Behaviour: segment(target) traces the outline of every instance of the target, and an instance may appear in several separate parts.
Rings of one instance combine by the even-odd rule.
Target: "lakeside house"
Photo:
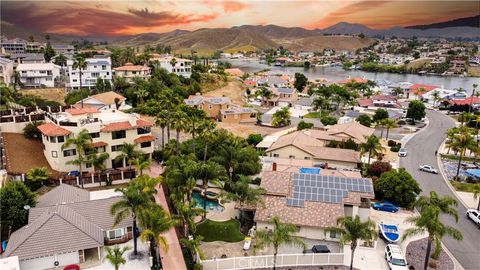
[[[123,66],[113,68],[115,76],[125,78],[126,82],[133,83],[133,78],[140,78],[145,80],[149,78],[150,77],[151,69],[150,67],[141,65],[134,65],[131,63],[127,63]]]
[[[407,93],[407,98],[410,100],[416,100],[421,99],[421,96],[426,93],[432,91],[437,88],[439,86],[420,84],[413,84],[408,88]]]
[[[111,84],[113,75],[111,66],[112,66],[111,60],[109,56],[101,55],[96,55],[92,58],[86,58],[85,61],[88,66],[80,71],[78,68],[74,68],[74,60],[67,60],[67,65],[69,80],[68,87],[73,88],[79,88],[80,86],[90,88],[94,87],[96,83],[98,78],[109,81]],[[81,78],[81,84],[79,83]]]
[[[151,57],[150,62],[154,64],[153,65],[157,67],[166,69],[169,73],[173,73],[179,76],[182,76],[188,78],[191,76],[192,69],[191,71],[193,60],[179,58],[167,55],[168,56]]]
[[[20,269],[25,270],[33,270],[57,268],[72,264],[86,264],[90,266],[99,265],[104,255],[103,246],[125,242],[132,238],[132,217],[129,215],[115,227],[115,219],[110,213],[110,207],[122,198],[119,196],[95,200],[90,199],[89,191],[65,184],[61,184],[45,194],[39,197],[37,206],[29,210],[28,224],[12,233],[3,256],[7,257],[18,256]]]
[[[191,95],[186,99],[184,100],[185,104],[195,107],[195,108],[204,110],[210,118],[215,119],[218,121],[232,123],[249,123],[256,122],[256,116],[257,112],[253,108],[240,106],[231,102],[230,98],[226,97],[216,97],[204,96],[199,93],[195,95]]]
[[[338,241],[340,236],[334,233],[326,234],[324,228],[336,226],[337,219],[344,216],[359,216],[362,221],[369,219],[370,205],[369,201],[374,198],[374,193],[372,180],[368,178],[355,178],[327,175],[270,171],[272,172],[263,172],[261,186],[266,192],[262,195],[264,204],[256,207],[254,220],[258,229],[272,229],[270,222],[273,216],[278,216],[282,222],[291,223],[298,227],[296,235],[304,238],[313,239],[331,240]]]
[[[18,74],[20,83],[27,87],[55,87],[55,81],[60,75],[60,71],[61,67],[52,63],[40,63],[24,64],[22,63],[17,66],[16,70]]]
[[[92,147],[101,153],[105,152],[109,154],[109,157],[105,164],[107,168],[115,168],[126,167],[126,161],[114,159],[120,154],[123,143],[135,144],[139,150],[150,157],[154,149],[153,144],[155,138],[151,133],[151,128],[153,124],[140,118],[135,114],[129,114],[113,109],[100,110],[92,107],[85,107],[83,108],[74,108],[68,109],[63,112],[51,113],[47,113],[46,118],[46,122],[38,127],[42,135],[42,142],[44,147],[43,152],[51,168],[56,171],[63,172],[68,172],[78,170],[78,166],[68,163],[76,159],[78,155],[75,146],[71,146],[66,149],[62,149],[62,147],[69,137],[76,136],[81,130],[86,129],[90,134],[92,138]],[[92,172],[94,168],[91,166],[85,165],[85,172]]]

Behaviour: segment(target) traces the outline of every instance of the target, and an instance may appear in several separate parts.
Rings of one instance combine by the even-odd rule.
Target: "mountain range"
[[[478,26],[474,23],[475,19],[480,20],[480,16],[465,18],[427,25],[419,25],[407,27],[395,27],[388,29],[373,29],[364,25],[342,22],[324,29],[318,29],[310,30],[299,27],[285,27],[274,25],[245,25],[228,28],[204,28],[193,31],[177,30],[165,33],[144,33],[135,35],[116,37],[82,37],[69,35],[49,34],[53,42],[70,42],[74,40],[87,39],[93,41],[106,41],[113,46],[142,46],[148,44],[152,46],[158,44],[169,45],[177,51],[189,52],[194,50],[200,53],[210,53],[216,50],[231,52],[243,50],[248,51],[260,49],[275,48],[282,46],[294,51],[318,51],[328,48],[351,51],[371,45],[375,41],[369,37],[389,36],[406,37],[461,38],[480,39],[480,32]],[[31,34],[38,40],[42,40],[46,33],[36,33],[28,29],[23,29],[2,22],[2,34],[11,37],[28,38]],[[354,34],[360,34],[362,33],[367,37],[350,36]]]

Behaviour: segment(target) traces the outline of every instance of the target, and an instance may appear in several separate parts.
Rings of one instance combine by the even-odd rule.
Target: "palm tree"
[[[250,186],[251,180],[248,176],[239,175],[238,181],[230,184],[231,193],[230,191],[227,197],[231,199],[239,204],[238,208],[240,212],[239,217],[241,225],[242,225],[243,218],[242,220],[243,215],[242,215],[245,205],[257,205],[263,203],[262,194],[264,193],[264,189],[260,188],[253,188]]]
[[[78,156],[76,160],[70,161],[66,164],[71,164],[79,166],[80,179],[81,187],[84,188],[83,173],[83,165],[88,160],[85,156],[85,152],[90,146],[92,139],[87,129],[82,129],[76,136],[70,137],[65,142],[60,149],[64,150],[74,144]]]
[[[198,254],[201,260],[202,259],[203,260],[205,256],[201,249],[200,248],[201,240],[202,242],[203,238],[202,236],[197,236],[193,235],[191,238],[185,239],[186,238],[180,239],[180,243],[188,249],[190,253],[191,257],[195,259],[195,254]]]
[[[258,87],[256,94],[262,97],[262,104],[266,104],[267,100],[271,98],[273,96],[273,92],[269,89],[265,87],[260,87],[259,89]]]
[[[180,132],[183,130],[185,130],[187,122],[186,120],[187,116],[184,112],[180,111],[178,111],[173,114],[173,118],[172,127],[175,129],[176,133],[176,150],[177,154],[179,153],[180,143]]]
[[[458,134],[453,137],[453,141],[450,144],[451,147],[458,150],[460,152],[459,159],[457,167],[456,175],[456,179],[458,177],[462,160],[462,159],[466,152],[466,150],[470,150],[472,152],[477,152],[478,150],[477,143],[476,141],[470,133],[466,131],[464,131],[459,134]]]
[[[217,180],[222,177],[226,175],[226,173],[225,168],[221,165],[213,161],[208,160],[210,161],[202,162],[200,165],[197,172],[197,178],[202,180],[202,185],[204,190],[204,194],[206,193],[208,186],[209,181],[212,181]],[[203,200],[204,203],[203,208],[205,210],[203,215],[203,219],[207,218],[206,217],[206,211],[207,209],[206,204],[206,200]]]
[[[360,144],[360,147],[362,155],[366,153],[368,153],[368,165],[370,165],[371,156],[373,155],[377,156],[379,154],[384,151],[384,147],[381,144],[379,138],[374,135],[369,135],[371,136],[365,136],[366,140],[366,142]]]
[[[170,63],[172,67],[172,69],[174,69],[177,62],[176,58],[172,58],[170,62]]]
[[[76,56],[78,57],[75,57],[74,62],[72,68],[74,69],[78,69],[79,71],[79,87],[81,90],[82,86],[82,70],[84,70],[86,69],[88,64],[87,63],[84,57],[80,56]],[[82,108],[83,106],[83,101],[82,103]]]
[[[432,92],[431,95],[433,99],[433,106],[435,106],[437,101],[440,99],[440,92],[437,90],[436,90]]]
[[[156,119],[156,123],[162,130],[162,150],[165,146],[165,128],[167,127],[168,123],[168,114],[169,114],[168,110],[160,110],[157,115]]]
[[[155,257],[158,266],[160,263],[159,251],[157,249],[160,244],[165,251],[168,252],[168,245],[167,240],[162,234],[166,232],[176,224],[176,222],[165,211],[160,205],[156,204],[152,204],[147,208],[145,208],[140,211],[138,216],[139,224],[143,229],[139,237],[144,241],[150,241],[151,245],[150,249],[155,251]]]
[[[419,96],[421,98],[422,95],[428,91],[424,88],[419,88],[415,91],[416,97],[417,95],[416,100]]]
[[[475,184],[472,189],[473,195],[473,199],[475,200],[479,199],[477,207],[477,210],[480,210],[480,198],[479,200],[480,194],[480,184]]]
[[[385,126],[385,122],[384,120],[386,119],[381,119],[383,120],[376,121],[375,124],[375,128],[379,128],[381,129],[381,133],[380,138],[383,138],[383,134]]]
[[[144,170],[149,168],[150,167],[152,162],[150,158],[147,157],[149,156],[144,155],[140,155],[134,159],[132,163],[135,166],[136,170],[140,172],[140,176],[142,176]]]
[[[40,182],[43,186],[44,181],[45,181],[49,179],[49,173],[47,168],[45,167],[37,167],[30,169],[27,173],[27,179],[34,182]]]
[[[199,135],[203,138],[204,143],[204,147],[203,160],[205,162],[207,158],[208,144],[212,137],[214,133],[214,131],[216,127],[216,123],[209,119],[204,119],[200,124],[200,128],[203,132]]]
[[[115,270],[119,270],[120,265],[125,264],[126,262],[125,258],[123,258],[123,254],[128,250],[132,248],[129,246],[125,246],[122,248],[116,245],[116,246],[112,248],[110,247],[104,247],[107,252],[106,258],[113,266]]]
[[[88,156],[88,163],[92,164],[93,167],[95,172],[99,173],[97,174],[100,185],[101,185],[101,172],[105,170],[106,168],[106,166],[105,161],[109,158],[109,154],[107,153],[95,153]]]
[[[403,90],[401,88],[397,87],[398,88],[394,88],[392,91],[392,93],[396,95],[397,96],[399,96],[403,94]]]
[[[375,227],[375,223],[369,219],[362,223],[358,215],[354,217],[348,216],[344,217],[340,217],[337,221],[337,227],[329,227],[324,230],[328,233],[332,232],[340,235],[340,243],[345,244],[350,243],[351,247],[351,254],[350,269],[353,269],[354,254],[356,249],[358,245],[358,240],[368,241],[372,241],[377,237]]]
[[[128,165],[130,170],[132,166],[134,161],[141,153],[140,151],[136,150],[136,144],[124,143],[123,144],[121,148],[121,153],[114,159],[117,161],[124,161],[126,166],[127,165]]]
[[[195,235],[196,231],[197,224],[195,221],[196,217],[204,214],[205,210],[197,207],[194,201],[184,203],[180,201],[176,201],[175,206],[178,215],[181,219],[184,237],[189,236],[189,230],[191,234]]]
[[[305,243],[299,236],[295,236],[297,229],[294,224],[286,223],[282,223],[278,216],[274,216],[271,221],[273,229],[269,230],[265,229],[259,230],[256,233],[256,237],[257,239],[254,245],[254,249],[262,249],[268,246],[273,246],[274,251],[273,256],[273,269],[276,270],[276,261],[279,247],[283,245],[288,245],[301,246],[305,251],[306,247]]]
[[[290,120],[291,115],[290,112],[287,107],[284,107],[274,113],[272,117],[272,125],[276,127],[285,126],[287,126],[291,124],[291,118]]]
[[[132,216],[133,222],[134,255],[138,255],[137,248],[137,217],[141,211],[150,206],[152,203],[153,194],[156,192],[155,187],[159,182],[160,180],[155,178],[151,178],[147,176],[141,176],[130,182],[126,188],[118,188],[114,190],[122,194],[122,199],[112,205],[110,211],[114,218],[115,219],[114,226],[118,225],[122,221],[130,215]]]
[[[389,131],[391,128],[395,128],[397,127],[397,123],[396,123],[395,119],[389,118],[385,119],[383,120],[385,121],[383,121],[386,128],[387,128],[386,137],[385,139],[388,140],[389,135]]]
[[[402,241],[412,236],[419,235],[428,234],[426,254],[424,265],[424,270],[427,270],[431,249],[432,243],[435,242],[435,251],[432,257],[437,259],[440,254],[441,250],[441,241],[444,236],[447,235],[457,240],[462,240],[463,238],[462,233],[453,227],[444,225],[439,218],[440,214],[443,213],[454,217],[458,223],[458,215],[456,209],[453,207],[457,205],[457,203],[454,199],[448,196],[440,197],[433,191],[432,191],[429,196],[421,196],[415,204],[420,208],[420,215],[407,218],[407,222],[414,224],[415,227],[407,229],[402,236]]]

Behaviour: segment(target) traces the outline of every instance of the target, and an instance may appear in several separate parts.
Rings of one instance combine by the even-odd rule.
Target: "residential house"
[[[150,157],[154,149],[154,143],[155,138],[151,132],[152,123],[142,119],[137,114],[128,114],[115,109],[106,109],[100,110],[94,107],[86,107],[82,108],[74,108],[68,109],[63,112],[53,113],[47,113],[46,123],[39,126],[38,128],[42,134],[42,142],[44,146],[44,154],[48,162],[52,169],[61,172],[67,172],[78,170],[78,166],[68,163],[78,158],[78,154],[73,145],[66,149],[62,149],[63,145],[69,137],[75,136],[81,131],[85,129],[89,132],[92,138],[92,146],[99,152],[105,152],[109,154],[109,157],[105,164],[107,168],[118,168],[127,166],[125,160],[116,160],[115,158],[119,155],[124,143],[135,144],[139,150]],[[84,170],[92,172],[94,168],[87,163]]]
[[[131,108],[131,106],[125,103],[126,98],[121,95],[117,93],[112,91],[101,93],[94,95],[88,97],[78,102],[74,106],[77,108],[87,107],[94,108],[101,110],[117,109],[118,110],[126,110]]]
[[[6,85],[10,85],[14,83],[14,63],[12,60],[5,58],[0,57],[0,82],[6,84]]]
[[[52,48],[58,56],[59,55],[61,54],[68,57],[69,56],[73,56],[75,52],[74,46],[73,45],[63,44],[51,44]]]
[[[290,86],[291,80],[289,76],[284,75],[284,76],[269,75],[267,76],[263,76],[259,78],[256,78],[256,82],[257,86],[262,86],[276,88],[285,88]]]
[[[458,107],[467,106],[472,106],[473,109],[479,109],[480,107],[480,98],[476,97],[467,97],[469,98],[455,99],[446,100],[444,101],[449,107],[453,107],[460,106]]]
[[[26,52],[40,52],[45,49],[46,45],[45,43],[38,42],[32,41],[34,42],[27,42],[26,48]]]
[[[27,46],[28,41],[19,38],[15,38],[10,40],[6,39],[2,39],[0,42],[2,44],[0,44],[4,52],[8,54],[13,53],[22,53],[26,52]]]
[[[317,174],[321,175],[332,176],[348,177],[353,178],[361,178],[360,170],[347,168],[339,169],[334,170],[330,169],[315,167],[314,161],[309,160],[268,157],[261,157],[262,162],[263,166],[263,172],[276,171],[280,172],[301,173]]]
[[[293,108],[298,110],[311,111],[313,110],[313,106],[312,105],[315,98],[314,96],[311,96],[307,97],[302,97],[297,100],[293,103]]]
[[[205,111],[208,116],[213,119],[224,122],[235,123],[247,123],[256,122],[256,111],[252,108],[246,107],[242,107],[236,104],[231,103],[230,98],[226,97],[215,97],[203,96],[198,93],[194,95],[189,96],[189,98],[184,100],[186,104]]]
[[[55,81],[60,75],[60,66],[56,65],[52,63],[36,63],[34,64],[18,64],[16,70],[19,77],[20,83],[27,87],[55,87]]]
[[[182,76],[188,78],[191,76],[191,72],[192,60],[173,57],[174,56],[165,56],[161,57],[155,57],[149,60],[151,62],[158,67],[166,69],[168,72],[173,73],[179,76]]]
[[[92,58],[86,58],[87,67],[81,70],[81,86],[90,88],[95,86],[97,79],[100,78],[111,82],[113,77],[111,65],[111,60],[109,56],[97,55]],[[67,60],[68,73],[69,79],[69,88],[80,88],[80,71],[78,68],[74,68],[74,60]]]
[[[131,63],[127,63],[123,66],[121,66],[113,69],[114,71],[115,76],[120,77],[124,77],[127,82],[132,83],[135,77],[147,80],[150,76],[150,71],[151,71],[150,67],[141,65],[134,65]]]
[[[411,100],[416,100],[421,99],[421,97],[422,95],[435,89],[439,87],[437,86],[421,84],[414,84],[410,86],[408,91],[407,94],[407,98]]]
[[[465,98],[467,97],[465,93],[463,92],[459,92],[456,90],[446,89],[440,88],[436,88],[431,91],[429,91],[425,93],[421,96],[421,100],[428,103],[433,104],[439,104],[442,100],[447,99],[460,99]],[[436,100],[435,95],[439,95],[438,96]]]
[[[62,184],[39,198],[37,207],[30,208],[27,225],[11,234],[4,256],[18,256],[21,270],[33,270],[59,268],[72,264],[78,264],[99,265],[104,255],[103,247],[108,244],[127,242],[132,236],[132,219],[130,214],[116,226],[114,217],[110,213],[110,207],[121,199],[119,196],[95,200],[90,200],[88,191],[68,185]]]
[[[291,106],[298,98],[298,94],[295,88],[283,87],[279,87],[281,88],[272,88],[272,94],[273,94],[271,98],[267,100],[268,105],[273,106],[277,106],[284,107]]]
[[[368,98],[363,98],[357,99],[358,104],[360,107],[367,108],[372,107],[379,108],[401,108],[401,105],[397,103],[397,98],[391,95],[375,95]]]
[[[28,64],[45,63],[45,61],[44,54],[40,53],[16,53],[10,55],[10,59],[14,60],[16,65],[19,64]]]
[[[272,171],[273,172],[263,172],[261,186],[265,191],[263,195],[263,205],[256,206],[254,220],[258,229],[272,229],[270,222],[273,216],[278,216],[282,222],[291,223],[297,227],[296,235],[302,237],[310,239],[339,240],[340,235],[333,233],[326,233],[324,228],[336,226],[337,218],[348,216],[359,216],[363,222],[369,218],[370,205],[369,201],[374,198],[374,193],[372,180],[368,178],[354,178],[328,175],[296,173]]]

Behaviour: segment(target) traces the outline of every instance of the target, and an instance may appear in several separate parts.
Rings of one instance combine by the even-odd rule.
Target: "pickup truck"
[[[419,170],[426,172],[437,174],[438,174],[438,170],[429,165],[420,165],[419,168]]]
[[[468,209],[466,212],[466,216],[476,224],[479,228],[480,230],[480,211],[479,211],[475,209]]]

